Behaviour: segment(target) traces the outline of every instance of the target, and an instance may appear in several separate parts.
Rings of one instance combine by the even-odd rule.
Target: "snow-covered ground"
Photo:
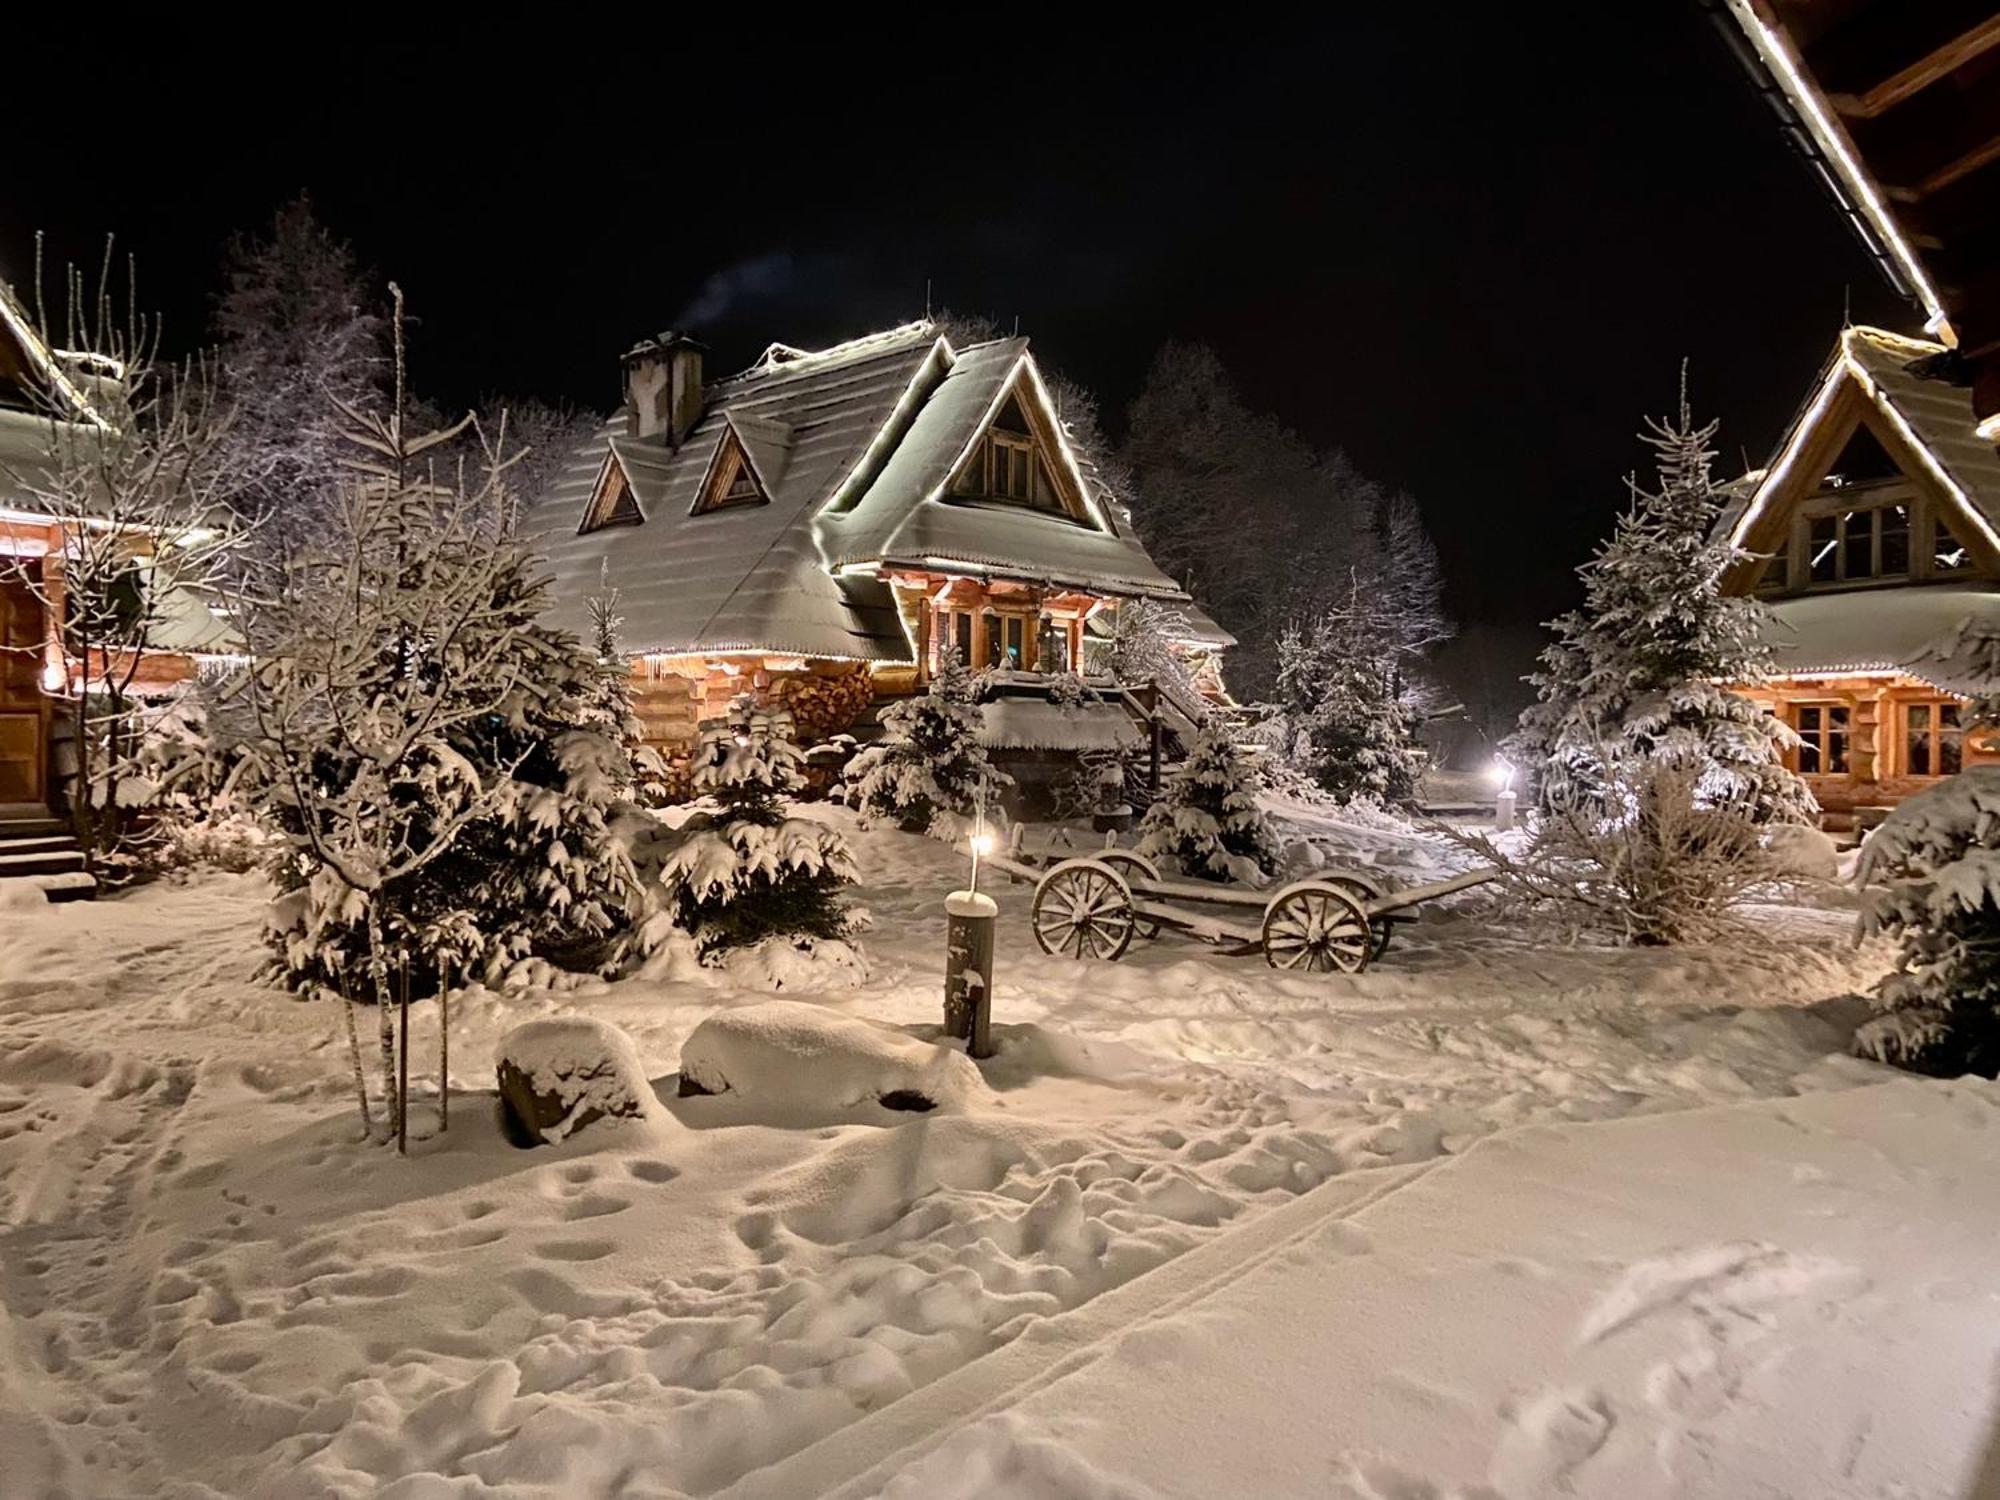
[[[1841,1055],[1881,956],[1851,948],[1851,912],[1787,907],[1759,912],[1760,939],[1725,950],[1599,951],[1559,948],[1477,893],[1407,929],[1382,965],[1359,977],[1289,976],[1167,936],[1108,966],[1046,959],[1027,938],[1025,888],[994,887],[1002,906],[995,1012],[1002,1050],[975,1087],[931,1115],[760,1094],[677,1099],[670,1083],[684,1039],[709,1015],[783,997],[920,1030],[940,1013],[945,893],[964,876],[963,856],[922,839],[878,831],[855,839],[871,911],[870,969],[808,964],[456,999],[451,1052],[460,1089],[449,1135],[420,1141],[407,1162],[358,1141],[338,1015],[256,983],[264,888],[255,877],[209,877],[100,903],[7,914],[0,965],[0,1496],[660,1496],[717,1493],[1191,1250],[1229,1257],[1222,1241],[1330,1180],[1384,1183],[1514,1126],[1605,1120],[1873,1084],[1895,1075]],[[629,1031],[664,1097],[654,1119],[594,1125],[561,1145],[523,1152],[505,1145],[491,1119],[491,1044],[520,1021],[570,1013],[607,1019]],[[1397,829],[1340,823],[1307,830],[1399,879],[1435,874],[1438,858]],[[987,1492],[1070,1495],[1059,1476]],[[435,1048],[428,1005],[413,1028],[419,1065]],[[1404,1451],[1410,1473],[1450,1473]]]

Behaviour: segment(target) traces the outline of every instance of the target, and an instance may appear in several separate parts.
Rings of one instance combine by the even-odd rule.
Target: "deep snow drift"
[[[1349,1174],[1435,1161],[1511,1125],[1592,1121],[1874,1083],[1887,1072],[1841,1055],[1881,956],[1850,949],[1851,912],[1772,908],[1747,951],[1605,952],[1552,948],[1477,896],[1409,927],[1381,966],[1360,977],[1285,975],[1166,936],[1109,967],[1044,958],[1026,935],[1027,888],[1002,884],[994,1058],[945,1110],[909,1115],[864,1099],[676,1098],[680,1048],[704,1019],[783,996],[930,1040],[940,1019],[945,893],[964,880],[964,857],[933,842],[883,831],[856,835],[871,968],[766,953],[725,973],[664,965],[655,979],[455,997],[451,1053],[459,1089],[490,1091],[493,1042],[519,1022],[577,1014],[628,1030],[662,1100],[651,1119],[599,1123],[556,1146],[516,1152],[492,1125],[490,1095],[456,1100],[448,1137],[416,1141],[408,1162],[358,1142],[338,1016],[255,983],[264,888],[254,877],[217,877],[36,915],[0,941],[0,1495],[547,1496],[711,1494],[966,1366],[1052,1319]],[[1435,858],[1396,829],[1321,823],[1306,831],[1394,877],[1434,875]],[[413,1079],[435,1050],[428,1005],[413,1024]],[[428,1091],[412,1112],[420,1135],[434,1115]]]

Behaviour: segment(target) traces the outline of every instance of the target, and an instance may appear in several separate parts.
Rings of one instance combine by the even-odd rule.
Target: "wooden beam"
[[[1829,95],[1829,101],[1840,114],[1854,119],[1872,120],[2000,44],[2000,14],[1994,14],[1944,42],[1860,94],[1845,93]]]

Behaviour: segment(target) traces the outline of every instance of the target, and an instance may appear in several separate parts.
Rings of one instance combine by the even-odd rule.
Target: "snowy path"
[[[1025,889],[1001,887],[1000,1056],[979,1108],[915,1120],[877,1110],[760,1112],[729,1100],[677,1102],[655,1127],[594,1131],[560,1148],[520,1154],[501,1144],[477,1098],[455,1107],[453,1131],[401,1163],[355,1140],[337,1016],[256,983],[263,888],[251,878],[215,878],[37,914],[0,944],[0,1268],[0,1500],[21,1496],[657,1496],[715,1494],[1231,1233],[1299,1207],[1301,1194],[1349,1174],[1438,1162],[1497,1130],[1532,1121],[1601,1119],[1855,1085],[1884,1075],[1837,1054],[1869,964],[1846,948],[1843,913],[1773,910],[1759,952],[1618,953],[1549,950],[1473,904],[1419,922],[1382,969],[1357,978],[1291,977],[1166,939],[1111,967],[1036,955],[1025,937]],[[962,861],[923,839],[862,837],[874,971],[864,983],[812,968],[779,976],[801,999],[913,1027],[936,1023],[945,892]],[[706,1014],[768,997],[772,976],[707,976],[500,995],[476,990],[455,1005],[452,1051],[459,1088],[488,1089],[491,1042],[520,1019],[579,1012],[627,1027],[656,1077],[672,1073],[682,1041]],[[427,1007],[414,1028],[420,1062],[435,1035]]]
[[[886,1414],[855,1427],[816,1457],[821,1477],[863,1469],[836,1496],[944,1500],[993,1494],[1067,1500],[1152,1500],[1232,1494],[1386,1500],[1524,1500],[1544,1496],[1939,1497],[1976,1497],[2000,1446],[2000,1297],[1991,1268],[2000,1233],[2000,1183],[1991,1170],[2000,1129],[2000,1086],[1969,1079],[1952,1084],[1909,1081],[1794,1101],[1752,1103],[1593,1127],[1536,1127],[1496,1138],[1360,1204],[1314,1194],[1315,1222],[1273,1247],[1248,1244],[1238,1272],[1186,1299],[1129,1309],[1126,1325],[995,1394],[967,1370],[918,1397],[929,1432],[903,1446],[918,1414]],[[782,1494],[804,1464],[748,1487],[744,1494]]]

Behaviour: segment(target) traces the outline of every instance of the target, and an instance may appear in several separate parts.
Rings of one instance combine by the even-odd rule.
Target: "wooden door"
[[[30,585],[13,566],[0,570],[0,804],[43,802],[46,796],[45,778],[46,701],[40,690],[46,636],[43,608]]]

